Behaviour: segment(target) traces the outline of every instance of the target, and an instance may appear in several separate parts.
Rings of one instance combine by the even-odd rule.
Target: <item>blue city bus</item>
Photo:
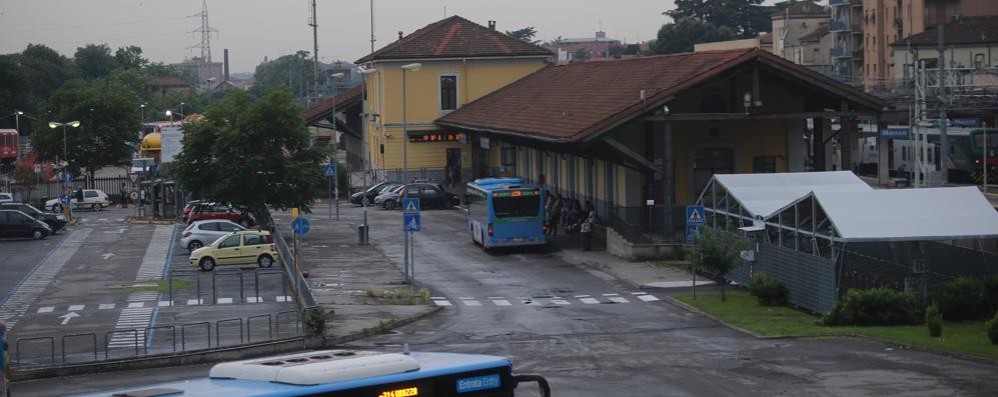
[[[481,244],[485,250],[495,247],[541,245],[546,244],[547,240],[544,231],[544,194],[540,188],[524,183],[518,178],[483,178],[467,184],[465,203],[468,216],[468,228],[472,241]]]
[[[353,350],[326,350],[223,363],[213,366],[207,378],[195,379],[84,395],[88,397],[137,396],[149,397],[170,396],[190,397],[213,396],[237,397],[244,396],[277,397],[308,396],[353,397],[513,397],[518,386],[522,383],[536,382],[541,396],[550,397],[550,389],[545,378],[535,375],[513,375],[511,362],[506,358],[494,356],[450,353],[417,352],[389,353]]]

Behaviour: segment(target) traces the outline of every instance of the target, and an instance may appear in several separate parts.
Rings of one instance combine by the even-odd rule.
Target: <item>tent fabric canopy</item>
[[[749,174],[719,174],[713,176],[713,180],[720,185],[734,197],[753,218],[768,219],[787,206],[813,192],[823,191],[865,192],[874,190],[850,171],[834,171],[830,172]]]
[[[912,241],[998,238],[998,213],[976,187],[947,187],[942,188],[875,190],[864,192],[837,192],[823,191],[815,192],[814,196],[839,233],[842,240],[848,242],[871,241]]]
[[[768,219],[798,202],[814,199],[823,210],[838,234],[835,240],[841,242],[946,240],[998,238],[998,213],[976,187],[958,187],[911,189],[875,190],[849,171],[832,172],[713,175],[713,182],[718,184],[754,218]]]

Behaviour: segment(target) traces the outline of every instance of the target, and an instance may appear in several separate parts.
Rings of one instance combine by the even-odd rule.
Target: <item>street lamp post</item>
[[[144,110],[147,105],[147,104],[144,103],[140,105],[140,114],[141,122],[143,125],[144,127]]]
[[[332,159],[334,167],[338,171],[337,156],[337,139],[336,126],[337,122],[336,109],[336,93],[337,89],[336,82],[342,80],[346,74],[342,73],[335,73],[330,75],[332,82],[333,103],[332,108],[333,127],[332,134],[333,149],[332,154]],[[338,172],[331,177],[333,178],[331,182],[332,186],[331,190],[335,190],[336,220],[338,221],[340,216],[339,211]],[[331,218],[332,208],[330,207],[328,217]],[[332,197],[330,197],[330,206],[332,205]]]
[[[184,108],[185,102],[180,102],[179,107],[179,113],[181,117],[184,117],[183,106]]]
[[[62,160],[66,162],[66,166],[63,167],[63,173],[62,184],[64,193],[68,195],[70,193],[66,191],[66,177],[65,173],[67,172],[68,164],[67,136],[66,135],[67,126],[70,127],[77,128],[81,125],[80,121],[74,121],[70,122],[49,122],[49,127],[53,129],[60,127],[63,129],[63,158]],[[69,216],[67,218],[72,219],[72,205],[68,205],[66,208]]]
[[[370,133],[367,122],[367,76],[377,72],[378,69],[370,68],[360,70],[363,80],[364,91],[362,95],[364,121],[362,124],[363,129],[364,165],[365,170],[364,177],[365,188],[367,184],[367,177],[370,172],[371,166],[369,156],[370,151],[368,145],[368,134]],[[369,240],[369,228],[367,214],[368,197],[365,190],[362,200],[363,215],[364,235],[363,241],[366,245]],[[374,184],[373,179],[371,184]]]
[[[421,67],[421,63],[412,63],[401,66],[402,72],[402,91],[403,96],[402,107],[403,129],[402,139],[403,155],[403,176],[402,180],[403,188],[403,198],[405,197],[405,193],[408,182],[407,146],[408,136],[407,113],[407,95],[406,72],[411,72],[418,71]],[[409,280],[411,275],[410,266],[411,232],[404,232],[405,241],[404,252],[404,264],[406,279]]]

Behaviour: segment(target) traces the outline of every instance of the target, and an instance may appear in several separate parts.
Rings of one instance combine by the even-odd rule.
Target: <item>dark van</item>
[[[12,210],[0,210],[0,237],[31,237],[35,239],[43,239],[52,233],[51,228],[44,223],[20,211]]]

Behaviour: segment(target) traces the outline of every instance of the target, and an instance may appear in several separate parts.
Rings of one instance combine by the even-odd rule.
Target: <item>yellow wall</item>
[[[440,104],[439,79],[440,75],[453,74],[458,75],[458,108],[544,67],[543,59],[512,59],[478,60],[471,59],[446,61],[424,60],[420,71],[406,72],[407,108],[407,121],[410,131],[429,131],[438,129],[432,122],[447,113],[439,109]],[[380,115],[375,122],[368,122],[369,147],[372,160],[377,168],[398,168],[402,166],[402,72],[400,68],[404,63],[396,62],[375,62],[372,66],[377,72],[367,76],[367,112]],[[446,164],[446,148],[462,148],[462,167],[471,168],[471,145],[457,142],[407,143],[408,163],[409,168],[443,168]],[[379,150],[380,144],[385,144],[384,157]]]

